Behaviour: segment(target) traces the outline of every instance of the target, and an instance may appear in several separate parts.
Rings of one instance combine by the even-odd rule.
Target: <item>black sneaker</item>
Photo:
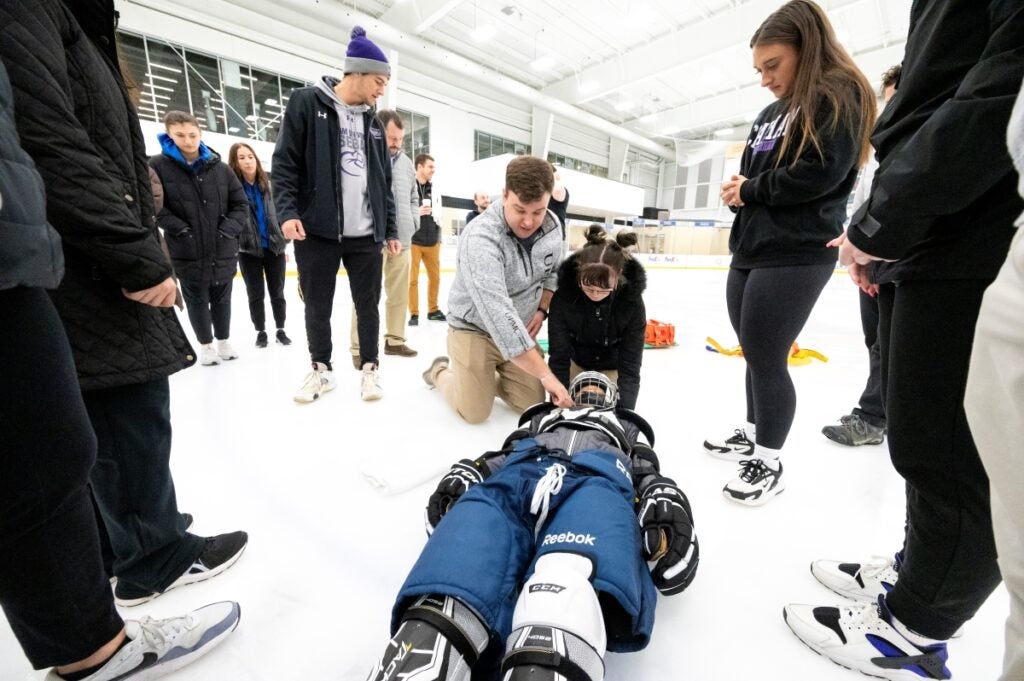
[[[432,312],[428,313],[427,318],[434,321],[446,321],[446,315],[438,309]]]
[[[292,340],[286,334],[284,329],[278,329],[276,333],[276,343],[287,346],[291,344]]]
[[[192,566],[165,588],[163,592],[152,592],[134,587],[119,580],[115,588],[115,602],[119,607],[132,607],[147,602],[166,592],[178,587],[206,580],[223,572],[237,562],[247,545],[248,535],[243,530],[206,538],[203,550]]]
[[[822,433],[829,439],[837,443],[848,446],[875,445],[880,444],[884,441],[885,431],[884,426],[876,426],[867,422],[858,413],[841,416],[839,425],[830,425],[823,428]]]
[[[414,314],[415,315],[411,315],[408,324],[408,326],[418,326],[419,316]]]
[[[258,348],[266,348],[268,345],[268,337],[266,331],[259,331],[256,338],[255,345]]]

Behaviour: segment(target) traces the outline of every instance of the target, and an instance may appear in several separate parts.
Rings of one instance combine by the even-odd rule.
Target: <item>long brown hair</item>
[[[750,43],[751,48],[761,45],[782,44],[793,47],[798,55],[795,79],[789,98],[789,112],[800,111],[796,119],[799,135],[793,163],[811,144],[824,161],[824,154],[814,121],[823,97],[832,108],[828,131],[832,135],[841,125],[855,133],[860,142],[859,166],[866,162],[870,153],[870,136],[876,116],[875,96],[867,79],[838,40],[826,14],[818,5],[809,0],[791,0],[770,15],[755,32]],[[783,160],[794,135],[784,136],[777,163]]]
[[[603,227],[595,223],[589,226],[584,235],[587,243],[580,251],[578,257],[580,286],[590,286],[603,289],[612,288],[611,282],[617,279],[617,286],[624,282],[622,275],[626,259],[632,256],[625,250],[630,246],[635,245],[638,240],[634,232],[620,231],[611,239]]]
[[[269,187],[269,179],[267,174],[263,168],[260,160],[254,149],[250,145],[241,142],[231,145],[229,152],[229,166],[235,173],[238,177],[240,181],[246,181],[239,166],[237,158],[238,151],[243,147],[247,149],[252,153],[256,160],[256,183],[262,193],[266,193]]]

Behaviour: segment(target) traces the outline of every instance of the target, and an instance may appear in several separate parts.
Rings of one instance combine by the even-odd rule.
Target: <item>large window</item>
[[[429,117],[419,113],[398,109],[397,111],[404,124],[404,131],[403,150],[409,158],[414,160],[420,154],[430,154],[430,142]]]
[[[560,167],[572,169],[584,173],[604,178],[608,178],[608,168],[575,159],[551,152],[548,155],[548,161]]]
[[[120,51],[127,73],[134,83],[140,119],[160,121],[169,110],[181,110],[195,115],[204,130],[271,142],[276,142],[285,105],[292,91],[309,83],[260,70],[234,61],[200,53],[154,38],[119,32]],[[428,118],[415,114],[417,123],[422,123],[424,131],[419,136],[419,142],[429,147]]]
[[[160,121],[169,110],[191,111],[185,64],[180,54],[168,46],[147,41],[145,48],[148,59],[142,83],[140,106],[141,113],[151,113],[154,120]],[[148,112],[142,107],[148,104],[150,108]]]
[[[522,155],[530,153],[530,146],[526,144],[487,133],[477,130],[475,133],[475,160],[483,159],[503,154],[511,154]]]

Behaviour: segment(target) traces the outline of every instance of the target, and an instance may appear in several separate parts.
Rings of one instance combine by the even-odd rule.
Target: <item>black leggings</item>
[[[0,447],[0,604],[26,656],[35,669],[67,664],[86,658],[117,635],[123,625],[114,605],[111,589],[101,561],[99,537],[87,481],[95,462],[97,443],[83,402],[65,330],[45,290],[16,288],[0,291],[0,314],[6,330],[0,343],[0,424],[4,424]]]
[[[284,253],[276,255],[266,248],[261,256],[239,253],[239,265],[247,293],[251,319],[257,331],[265,331],[265,287],[269,294],[274,320],[277,328],[284,329],[286,314],[286,303],[284,292],[286,265]]]
[[[749,270],[729,269],[726,293],[729,316],[746,359],[746,420],[756,425],[756,443],[772,449],[782,449],[795,415],[796,394],[788,369],[788,358],[792,344],[804,326],[818,298],[834,269],[833,264],[760,268]]]

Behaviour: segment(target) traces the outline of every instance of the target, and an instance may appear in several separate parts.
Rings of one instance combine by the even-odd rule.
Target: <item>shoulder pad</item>
[[[536,415],[544,414],[556,409],[555,405],[550,402],[541,402],[533,405],[527,408],[520,417],[517,425],[522,426],[530,422]]]
[[[617,416],[621,419],[629,422],[636,426],[648,441],[648,443],[652,448],[655,443],[655,438],[653,429],[645,419],[632,410],[620,407],[615,409]]]

